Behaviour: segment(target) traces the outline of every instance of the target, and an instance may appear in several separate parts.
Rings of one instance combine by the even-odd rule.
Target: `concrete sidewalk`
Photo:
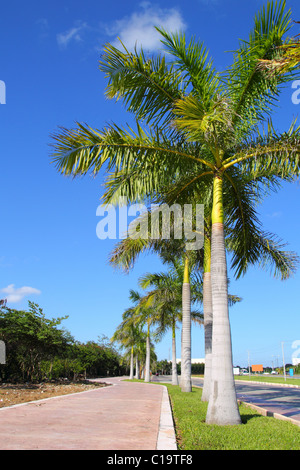
[[[177,450],[172,417],[167,390],[165,386],[127,382],[119,378],[97,379],[112,385],[84,392],[42,400],[0,409],[0,450]]]

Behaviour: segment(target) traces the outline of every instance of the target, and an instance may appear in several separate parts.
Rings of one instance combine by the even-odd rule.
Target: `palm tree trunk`
[[[146,360],[145,373],[145,377],[144,381],[146,382],[150,382],[150,323],[148,320],[148,328],[146,342]]]
[[[134,361],[133,346],[131,348],[130,368],[130,377],[128,377],[132,380],[134,377]]]
[[[208,401],[209,399],[211,387],[211,379],[212,357],[212,321],[213,323],[212,309],[211,277],[211,244],[210,239],[207,235],[204,242],[204,264],[203,287],[203,303],[204,319],[205,341],[205,359],[204,382],[202,393],[202,401]]]
[[[135,377],[136,379],[140,379],[140,367],[139,358],[137,354],[136,359],[136,373]]]
[[[178,379],[177,369],[176,356],[176,341],[175,330],[176,324],[175,320],[173,320],[172,327],[172,385],[177,385],[179,384]]]
[[[181,379],[180,383],[182,392],[192,392],[191,375],[191,296],[190,287],[189,268],[189,264],[187,254],[185,260],[185,265],[184,278],[182,290],[182,343],[181,366]]]
[[[211,275],[212,293],[213,319],[212,350],[212,374],[211,391],[209,399],[206,421],[208,424],[229,425],[240,424],[241,420],[237,403],[233,371],[231,337],[228,308],[228,288],[226,258],[223,221],[222,182],[221,176],[215,174],[214,183],[212,222]]]

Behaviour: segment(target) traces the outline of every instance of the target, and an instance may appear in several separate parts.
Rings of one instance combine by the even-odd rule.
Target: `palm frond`
[[[139,53],[135,48],[133,53],[128,51],[122,43],[124,51],[119,50],[111,44],[107,44],[104,48],[104,52],[99,63],[100,70],[104,72],[108,82],[105,95],[109,98],[122,99],[126,109],[130,112],[134,113],[138,120],[144,120],[148,123],[155,125],[159,124],[161,128],[169,126],[173,118],[172,112],[175,100],[180,98],[184,90],[182,90],[183,84],[180,72],[175,70],[174,67],[167,63],[165,57],[158,56],[150,58],[146,57],[142,49]]]
[[[160,41],[165,45],[167,51],[173,57],[174,65],[177,67],[184,82],[188,83],[189,87],[192,87],[191,93],[200,101],[203,109],[206,110],[210,109],[212,100],[222,91],[220,82],[216,71],[213,66],[212,59],[208,60],[208,52],[203,43],[198,43],[193,37],[187,45],[184,33],[169,33],[162,28],[156,28],[164,38]]]
[[[234,247],[231,266],[234,271],[237,278],[241,275],[240,268],[240,264],[246,261],[247,263],[256,260],[259,255],[259,248],[253,244],[253,239],[259,235],[260,223],[256,209],[256,203],[252,189],[245,182],[239,173],[235,171],[229,172],[225,173],[224,188],[224,205],[225,223],[226,229],[235,240],[231,243]]]
[[[239,127],[241,135],[245,135],[250,130],[261,120],[270,113],[272,109],[278,100],[278,96],[279,88],[284,84],[288,83],[292,78],[292,74],[273,74],[272,76],[257,66],[260,60],[271,60],[279,56],[278,47],[284,43],[284,36],[289,30],[291,26],[291,11],[285,9],[286,5],[286,1],[277,1],[275,2],[268,2],[255,17],[254,27],[250,34],[248,41],[242,41],[239,48],[234,54],[234,63],[227,71],[224,77],[228,84],[228,91],[229,95],[233,101],[233,105],[235,112],[234,123]]]
[[[275,74],[285,74],[291,70],[295,69],[299,69],[300,59],[300,40],[295,38],[291,38],[282,45],[278,47],[278,57],[270,59],[261,59],[258,64],[258,68],[267,72],[271,77]],[[300,22],[293,22],[299,24]]]
[[[131,200],[142,199],[148,194],[155,192],[164,181],[169,181],[170,175],[174,175],[183,166],[189,167],[194,162],[213,168],[210,161],[194,155],[192,147],[184,143],[171,142],[163,135],[151,131],[147,132],[137,123],[137,129],[123,129],[115,125],[104,129],[103,131],[95,130],[87,126],[77,123],[77,128],[69,130],[63,128],[57,133],[52,136],[53,140],[52,162],[59,172],[67,176],[73,176],[84,175],[88,173],[95,175],[104,167],[108,172],[113,171],[107,179],[106,185],[108,189],[104,196],[104,203],[112,202],[113,197],[117,198],[126,194]]]
[[[257,131],[255,138],[252,137],[244,142],[242,146],[233,149],[232,155],[223,161],[223,165],[226,170],[229,166],[236,165],[240,169],[241,173],[255,180],[260,178],[264,178],[266,183],[268,178],[277,177],[283,180],[290,181],[299,176],[300,172],[300,126],[297,126],[297,121],[293,120],[288,130],[280,134],[276,132],[270,119],[267,131]]]

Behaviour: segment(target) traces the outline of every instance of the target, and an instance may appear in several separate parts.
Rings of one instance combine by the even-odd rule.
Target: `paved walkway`
[[[119,378],[108,379],[97,379],[113,385],[107,387],[28,403],[0,409],[0,450],[157,450],[177,450],[172,418],[166,386],[126,382]]]

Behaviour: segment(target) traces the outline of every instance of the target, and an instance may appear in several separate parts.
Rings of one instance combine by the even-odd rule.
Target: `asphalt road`
[[[300,423],[300,388],[293,387],[293,388],[270,384],[259,384],[240,381],[236,381],[236,390],[237,398],[243,402],[255,405],[268,411],[270,415],[277,413]],[[171,382],[171,376],[159,376],[154,378],[151,380],[168,383]],[[192,378],[192,384],[196,386],[203,386],[203,379],[197,378]]]

